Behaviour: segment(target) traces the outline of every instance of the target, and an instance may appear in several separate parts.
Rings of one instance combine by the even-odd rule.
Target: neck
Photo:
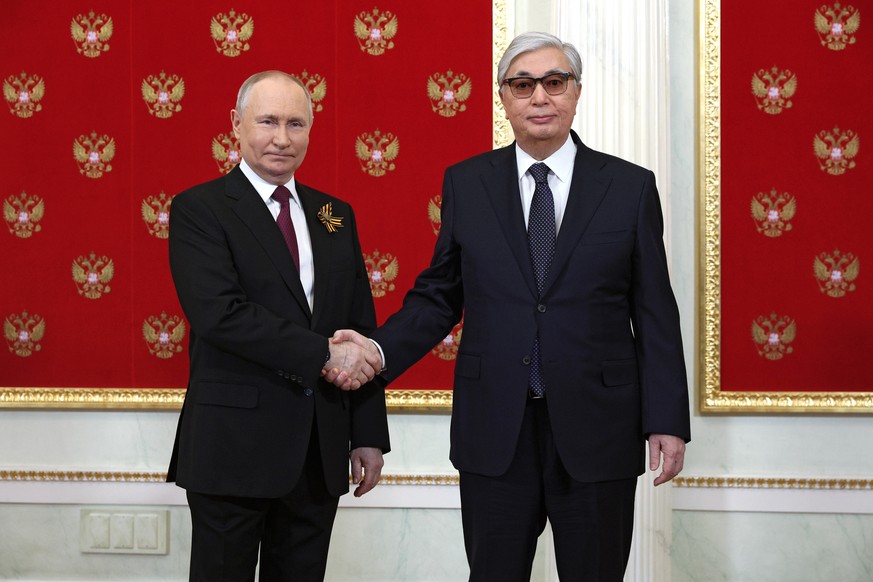
[[[543,161],[561,148],[566,141],[567,136],[563,136],[561,139],[556,141],[552,140],[541,142],[525,142],[527,143],[518,142],[519,147],[525,152],[537,161]]]

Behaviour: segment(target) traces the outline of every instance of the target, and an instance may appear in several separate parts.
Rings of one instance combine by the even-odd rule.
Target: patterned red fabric
[[[722,266],[721,295],[721,391],[868,391],[872,384],[868,365],[873,325],[873,238],[870,233],[873,210],[873,116],[870,109],[873,79],[869,73],[873,55],[873,26],[857,26],[858,9],[844,3],[803,2],[790,4],[742,2],[722,2],[721,39],[721,236]]]
[[[170,198],[191,185],[217,177],[232,166],[230,113],[241,81],[259,70],[280,69],[310,81],[316,110],[309,151],[296,179],[353,203],[381,321],[398,309],[416,274],[428,264],[435,238],[428,205],[437,204],[444,167],[492,147],[492,66],[491,1],[466,2],[462,19],[437,3],[374,4],[352,0],[294,3],[272,0],[221,6],[203,0],[83,4],[59,0],[43,11],[18,1],[6,7],[0,30],[5,111],[0,112],[0,159],[3,165],[2,198],[5,220],[0,245],[3,274],[0,301],[6,347],[0,355],[0,387],[185,387],[187,368],[187,331],[169,274],[163,213]],[[450,389],[453,361],[430,355],[391,386],[396,389]]]

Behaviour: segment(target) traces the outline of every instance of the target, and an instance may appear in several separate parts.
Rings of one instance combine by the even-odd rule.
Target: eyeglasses
[[[574,78],[571,72],[560,72],[547,75],[539,78],[527,77],[515,77],[504,79],[503,84],[508,85],[513,96],[520,99],[527,99],[532,96],[538,82],[542,85],[547,94],[554,96],[560,95],[566,92],[570,78]]]

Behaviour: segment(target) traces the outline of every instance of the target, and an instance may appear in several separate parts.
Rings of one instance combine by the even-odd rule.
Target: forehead
[[[527,52],[522,54],[517,57],[510,63],[507,76],[528,75],[539,76],[547,72],[560,71],[570,71],[570,63],[563,51],[553,47],[549,47]]]
[[[302,112],[308,114],[308,110],[306,96],[302,87],[290,80],[282,77],[270,77],[260,81],[253,86],[245,110],[253,115],[271,114],[276,115],[296,115]]]

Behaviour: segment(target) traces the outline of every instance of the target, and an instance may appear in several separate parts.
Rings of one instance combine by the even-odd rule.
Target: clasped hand
[[[381,355],[375,345],[365,337],[352,330],[338,330],[329,341],[330,356],[321,373],[325,380],[332,383],[344,391],[356,390],[373,379],[382,367]]]

